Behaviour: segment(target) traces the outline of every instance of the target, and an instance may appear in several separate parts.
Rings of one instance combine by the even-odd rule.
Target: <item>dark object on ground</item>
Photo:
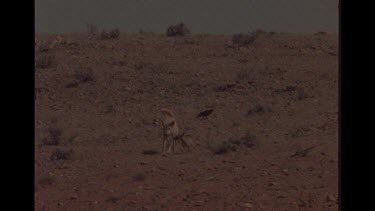
[[[70,160],[72,159],[73,151],[74,150],[66,150],[56,149],[56,150],[52,152],[50,159],[51,160]]]
[[[167,28],[166,35],[170,37],[171,36],[183,36],[188,35],[190,34],[190,30],[187,28],[185,24],[181,22],[181,23],[174,25],[172,25]]]
[[[144,149],[143,154],[148,155],[152,155],[159,154],[159,151],[155,150],[145,150]]]
[[[317,148],[315,147],[322,145],[320,144],[321,145],[317,145],[304,149],[305,150],[300,150],[296,152],[292,155],[290,156],[293,157],[305,157],[309,151],[310,152],[312,149]]]
[[[210,109],[203,111],[198,114],[197,117],[200,118],[208,117],[213,111],[213,109]]]

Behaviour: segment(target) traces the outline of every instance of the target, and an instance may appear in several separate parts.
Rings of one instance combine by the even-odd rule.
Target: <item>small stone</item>
[[[268,185],[271,186],[276,186],[276,183],[274,182],[272,182]]]
[[[332,195],[327,195],[326,198],[326,202],[337,202],[336,198]]]
[[[215,179],[215,177],[213,176],[208,178],[207,177],[207,181],[211,181]]]
[[[240,206],[246,208],[251,208],[254,206],[250,203],[241,203]]]

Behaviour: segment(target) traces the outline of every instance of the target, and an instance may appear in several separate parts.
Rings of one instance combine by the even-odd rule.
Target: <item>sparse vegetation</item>
[[[287,134],[290,136],[294,138],[298,137],[302,137],[306,136],[310,131],[311,133],[311,129],[307,127],[299,127],[297,128],[292,130]]]
[[[135,64],[134,65],[134,69],[137,70],[144,70],[154,72],[159,72],[164,69],[165,70],[169,69],[166,67],[165,69],[162,65],[158,64],[154,64],[149,62],[140,62]]]
[[[38,68],[45,69],[54,67],[56,65],[56,61],[54,56],[46,54],[39,54],[35,59],[35,67]]]
[[[37,98],[35,102],[35,164],[36,210],[67,209],[75,210],[87,207],[119,210],[156,209],[160,210],[177,207],[183,210],[218,208],[216,201],[222,201],[221,206],[228,210],[257,209],[271,210],[277,207],[283,211],[298,206],[300,198],[313,208],[329,209],[327,204],[337,207],[334,202],[325,203],[327,194],[337,197],[337,187],[333,181],[337,175],[338,153],[336,145],[338,115],[337,98],[338,72],[328,71],[337,68],[337,59],[328,55],[329,51],[338,52],[336,34],[319,35],[293,33],[277,34],[272,37],[269,32],[261,32],[253,44],[248,47],[238,47],[232,44],[232,34],[195,34],[193,27],[191,36],[167,37],[165,31],[170,24],[165,25],[161,33],[152,33],[143,28],[145,34],[137,34],[139,26],[134,33],[121,32],[119,40],[101,40],[102,25],[96,35],[87,34],[84,22],[80,33],[38,34],[39,43],[48,45],[48,51],[37,51],[35,56],[52,55],[58,64],[50,69],[35,69],[35,90]],[[162,108],[172,109],[180,132],[172,131],[176,142],[175,152],[162,153],[163,140],[163,121],[169,121],[172,117],[163,117]],[[59,37],[66,41],[53,47],[54,41]],[[166,144],[168,149],[173,146],[169,139]],[[307,46],[316,46],[316,51],[309,50]],[[279,180],[289,178],[287,185]],[[180,186],[177,195],[172,191]],[[273,199],[273,203],[261,203]],[[291,45],[294,49],[284,48]]]
[[[229,91],[229,92],[233,90],[235,88],[236,84],[225,84],[227,85],[222,85],[216,88],[216,91],[220,92],[224,92]]]
[[[292,157],[305,157],[310,151],[316,147],[317,146],[314,146],[301,150],[296,151],[293,155],[289,156]]]
[[[143,150],[143,154],[148,155],[153,155],[161,153],[160,152],[156,150]]]
[[[189,29],[188,30],[187,26],[182,22],[175,25],[171,25],[167,28],[166,33],[166,35],[170,37],[173,36],[183,36],[190,35],[191,33]]]
[[[71,160],[73,155],[73,150],[69,150],[55,149],[57,150],[53,151],[50,157],[50,160]]]
[[[141,62],[140,63],[136,63],[134,66],[134,67],[136,70],[140,70],[145,68],[149,66],[150,64],[149,63]]]
[[[242,33],[238,33],[240,34],[234,34],[232,37],[232,43],[235,45],[240,47],[247,46],[253,43],[257,38],[258,33],[246,33],[248,34]]]
[[[70,83],[67,84],[66,87],[69,88],[77,87],[79,85],[88,82],[93,81],[94,79],[93,71],[90,69],[87,70],[83,72],[78,72],[73,75],[74,79],[74,81]]]
[[[236,80],[240,82],[243,81],[248,81],[252,79],[252,77],[251,70],[247,69],[243,69],[239,70],[236,74]]]
[[[78,136],[79,135],[75,134],[71,136],[70,137],[67,142],[69,143],[73,143],[74,141]]]
[[[107,113],[111,113],[115,110],[114,109],[113,105],[109,105],[107,106],[106,107],[106,108],[104,112],[104,113],[109,114]]]
[[[120,33],[119,28],[118,30],[117,28],[109,32],[109,34],[110,38],[115,39],[119,39]]]
[[[240,146],[253,147],[255,144],[256,140],[256,136],[248,134],[244,136],[239,139],[235,140],[233,140],[229,141],[229,142],[238,146]]]
[[[261,34],[263,34],[268,33],[266,31],[261,29],[257,29],[257,30],[254,31],[256,32],[252,32],[258,35]]]
[[[327,32],[321,31],[317,32],[316,31],[315,35],[323,35],[327,34]]]
[[[50,138],[44,138],[43,140],[43,144],[46,145],[55,145],[55,146],[60,144],[61,140],[62,132],[62,130],[56,127],[51,127],[48,129],[48,133]]]
[[[212,146],[211,149],[212,150],[214,154],[223,154],[232,151],[236,151],[238,146],[239,147],[244,146],[248,147],[252,147],[255,145],[256,137],[256,136],[248,134],[247,135],[238,139],[233,139],[226,141],[224,141],[219,144],[215,146]]]
[[[116,28],[116,29],[111,30],[107,32],[106,30],[103,30],[100,36],[100,38],[104,40],[115,39],[119,39],[120,33],[119,29]]]
[[[294,100],[298,100],[299,101],[307,98],[307,94],[305,92],[303,88],[292,85],[290,85],[283,89],[279,89],[275,91],[278,92],[282,92],[289,93]]]
[[[54,48],[52,43],[45,40],[39,39],[41,40],[37,40],[37,42],[35,44],[35,49],[36,55],[41,56],[43,56],[43,52],[44,53],[45,53],[49,51]],[[47,54],[44,54],[44,56],[45,55]]]
[[[146,177],[143,173],[137,173],[139,174],[135,174],[133,177],[133,181],[144,181]]]
[[[116,196],[112,196],[108,198],[107,197],[106,201],[109,202],[115,203],[120,200],[121,200],[121,198]]]
[[[297,90],[297,86],[288,86],[283,90],[286,92],[292,92]]]
[[[86,27],[87,32],[91,35],[97,35],[99,31],[98,27],[95,25],[91,24],[87,24]]]
[[[74,76],[76,80],[80,83],[85,83],[91,81],[95,80],[94,79],[92,70],[90,68],[90,70],[83,72],[76,73]]]
[[[305,99],[306,97],[307,99],[307,96],[303,88],[298,88],[295,95],[295,99],[300,101],[301,100]]]
[[[211,149],[212,150],[214,154],[224,154],[231,151],[236,151],[236,146],[232,144],[227,141],[225,141],[215,146],[212,146]]]
[[[272,111],[271,107],[267,105],[256,104],[252,106],[249,110],[247,114],[248,115],[259,114],[263,114],[267,112],[271,112]]]
[[[55,181],[54,177],[53,177],[49,175],[45,176],[44,176],[39,179],[38,182],[40,185],[52,185]]]

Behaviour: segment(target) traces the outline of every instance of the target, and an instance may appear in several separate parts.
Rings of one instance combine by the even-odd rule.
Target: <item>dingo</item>
[[[179,133],[179,129],[177,123],[175,119],[175,116],[171,110],[167,109],[161,109],[161,111],[162,115],[163,115],[161,120],[163,128],[163,145],[162,152],[165,152],[167,147],[166,144],[169,144],[168,151],[169,152],[170,152],[171,146],[172,143],[172,149],[173,153],[175,151],[175,147],[176,137],[178,137]]]
[[[162,116],[161,120],[163,128],[163,145],[162,152],[165,152],[167,147],[166,145],[169,144],[168,151],[166,152],[170,152],[170,148],[172,147],[172,151],[174,154],[175,150],[175,146],[177,141],[182,144],[181,145],[184,152],[186,148],[189,152],[194,143],[193,140],[187,135],[184,134],[184,132],[180,133],[180,130],[177,124],[174,113],[171,110],[167,109],[161,109]]]

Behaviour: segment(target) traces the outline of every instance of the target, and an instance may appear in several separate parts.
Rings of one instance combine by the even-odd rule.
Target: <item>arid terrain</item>
[[[233,35],[219,35],[201,34],[171,37],[162,34],[144,33],[121,33],[118,39],[105,38],[89,33],[36,35],[35,106],[35,209],[39,211],[58,210],[307,210],[338,210],[338,35],[329,33],[299,34],[260,32],[253,34],[254,41],[241,45],[232,42]],[[162,136],[159,115],[160,108],[170,108],[176,113],[178,125],[197,142],[190,152],[182,152],[179,147],[176,154],[162,154]],[[210,115],[198,118],[197,114],[209,109],[214,109]]]

